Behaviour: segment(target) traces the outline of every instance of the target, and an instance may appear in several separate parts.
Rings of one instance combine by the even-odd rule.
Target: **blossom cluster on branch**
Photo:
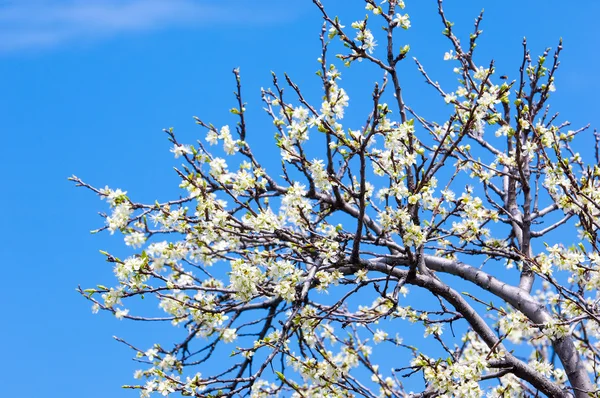
[[[443,121],[428,120],[405,102],[398,64],[407,59],[411,47],[402,43],[402,32],[412,27],[407,5],[402,0],[365,0],[366,18],[347,23],[329,14],[320,0],[312,0],[324,17],[318,73],[323,91],[321,104],[311,103],[287,74],[282,81],[273,73],[272,88],[262,90],[263,107],[272,120],[281,165],[261,158],[251,149],[252,131],[248,131],[239,70],[235,69],[237,126],[217,126],[195,118],[207,134],[194,144],[181,143],[172,129],[166,130],[175,157],[185,162],[177,171],[183,195],[171,202],[143,204],[121,189],[96,188],[74,176],[71,180],[103,197],[111,209],[101,230],[120,233],[137,254],[123,259],[104,251],[117,279],[115,286],[79,290],[99,310],[111,312],[119,319],[172,322],[183,337],[169,346],[139,347],[128,341],[141,365],[135,376],[141,382],[126,387],[139,390],[142,397],[176,394],[199,397],[351,397],[524,397],[528,396],[585,397],[597,395],[600,358],[600,217],[600,157],[586,162],[574,148],[575,139],[600,141],[585,129],[571,130],[548,110],[562,45],[533,59],[524,40],[522,62],[513,81],[497,77],[493,61],[481,66],[474,56],[483,14],[479,14],[467,45],[459,41],[440,1],[437,9],[451,50],[441,56],[457,74],[458,89],[442,87],[416,58],[416,68],[451,115]],[[341,67],[363,61],[380,70],[364,125],[343,125],[351,96],[341,85]],[[154,296],[165,316],[153,317],[133,313],[128,304],[146,296]],[[406,344],[395,323],[421,329],[427,346],[438,346],[435,351]],[[414,290],[424,290],[432,300],[421,307],[406,304]],[[339,41],[346,49],[329,62],[328,48]],[[380,352],[395,359],[394,368],[382,368]],[[558,230],[563,241],[555,243],[548,237]],[[455,337],[454,328],[466,331]]]

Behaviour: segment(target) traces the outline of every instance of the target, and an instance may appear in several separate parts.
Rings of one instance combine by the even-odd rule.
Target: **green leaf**
[[[277,371],[275,372],[277,376],[281,381],[285,382],[285,376],[280,372]]]

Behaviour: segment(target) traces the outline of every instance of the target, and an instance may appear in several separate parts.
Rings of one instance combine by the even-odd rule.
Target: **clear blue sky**
[[[3,357],[0,363],[0,395],[8,397],[136,397],[138,392],[120,390],[120,385],[132,382],[131,351],[113,340],[112,335],[127,337],[145,347],[152,341],[152,334],[170,330],[114,320],[109,314],[92,315],[89,303],[78,296],[74,288],[113,283],[112,271],[97,250],[124,251],[121,236],[89,235],[89,231],[103,224],[97,212],[106,210],[105,204],[89,192],[76,188],[66,180],[72,173],[95,185],[126,189],[137,200],[152,201],[174,197],[178,181],[172,169],[176,164],[162,129],[173,126],[188,143],[205,135],[192,121],[194,114],[218,126],[235,122],[227,110],[234,106],[232,68],[240,66],[250,118],[251,140],[266,142],[258,155],[269,156],[279,153],[271,146],[274,128],[261,113],[259,88],[270,86],[270,71],[287,72],[310,93],[317,94],[316,59],[319,54],[320,16],[309,0],[281,1],[106,0],[5,0],[0,2],[0,155],[2,224],[0,229],[2,325],[0,329]],[[600,60],[600,39],[597,29],[600,2],[593,0],[572,1],[500,1],[447,1],[448,14],[462,33],[472,31],[472,22],[483,4],[486,9],[478,61],[483,65],[496,58],[499,72],[516,79],[522,36],[528,36],[534,56],[563,37],[565,50],[551,104],[576,127],[589,123],[600,127],[598,67]],[[441,59],[450,46],[443,38],[434,0],[406,0],[413,27],[405,36],[413,52],[441,82],[448,81],[448,64]],[[368,93],[375,78],[359,66],[343,81],[350,95],[353,115],[348,121],[356,129],[368,114]],[[436,95],[425,86],[410,61],[401,66],[406,72],[406,97],[413,107],[425,114],[436,115],[429,107]],[[327,1],[347,25],[364,15],[358,1]]]

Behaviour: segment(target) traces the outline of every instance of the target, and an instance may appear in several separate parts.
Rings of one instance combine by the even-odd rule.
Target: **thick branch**
[[[459,262],[434,256],[426,255],[425,261],[428,267],[433,270],[458,276],[475,284],[489,292],[501,298],[520,311],[536,324],[544,324],[549,322],[553,319],[543,305],[539,303],[528,293],[517,287],[511,286],[476,268]],[[590,378],[570,336],[565,336],[553,341],[553,345],[564,367],[572,387],[575,391],[575,397],[580,398],[589,397],[588,392],[594,391]]]
[[[474,310],[462,296],[462,295],[435,277],[419,274],[407,281],[407,282],[424,288],[446,299],[457,311],[461,313],[490,349],[495,348],[500,350],[504,354],[507,366],[512,366],[514,374],[530,383],[545,394],[552,397],[567,397],[571,396],[559,387],[526,364],[515,357],[506,350],[494,332],[478,313]],[[409,271],[402,270],[389,265],[383,262],[371,261],[365,261],[364,265],[372,270],[392,275],[400,280],[406,280]],[[430,256],[426,256],[426,261],[430,260]],[[577,397],[582,397],[585,395],[577,395]]]

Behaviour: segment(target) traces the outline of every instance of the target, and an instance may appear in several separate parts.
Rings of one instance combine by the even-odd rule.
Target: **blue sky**
[[[318,67],[320,16],[309,0],[282,1],[102,0],[0,0],[0,117],[1,125],[0,166],[3,187],[0,206],[5,212],[0,233],[0,246],[4,267],[0,302],[5,310],[0,335],[5,358],[0,362],[0,384],[3,395],[25,397],[135,397],[138,393],[119,389],[120,385],[132,382],[131,351],[112,340],[113,334],[149,344],[154,334],[168,333],[170,329],[117,321],[107,314],[92,315],[89,303],[78,296],[74,288],[113,283],[111,269],[97,250],[124,251],[121,238],[117,236],[88,234],[103,223],[96,213],[107,209],[98,198],[66,181],[72,173],[95,185],[123,188],[140,201],[164,200],[177,195],[177,179],[172,169],[176,164],[162,129],[173,126],[182,141],[192,142],[205,135],[192,121],[194,114],[216,125],[235,123],[228,111],[234,105],[232,68],[240,66],[253,141],[262,142],[258,155],[271,156],[279,152],[268,145],[275,131],[261,111],[259,87],[270,87],[270,71],[289,73],[314,99],[318,94],[318,81],[314,74]],[[556,83],[557,91],[550,103],[576,127],[589,123],[600,127],[598,70],[600,39],[595,26],[600,4],[596,1],[506,1],[446,1],[449,15],[465,38],[482,4],[486,9],[478,61],[484,66],[494,57],[499,72],[516,79],[522,37],[527,35],[534,55],[564,39],[564,55]],[[434,0],[406,0],[413,27],[405,36],[413,52],[441,82],[449,81],[454,89],[450,66],[442,61],[443,53],[451,48],[442,36]],[[368,74],[368,66],[357,64],[342,81],[350,96],[352,113],[347,122],[357,128],[368,114],[369,93],[376,78]],[[426,88],[411,61],[401,66],[405,72],[407,98],[412,107],[429,116],[443,114],[443,107],[431,108],[435,94]],[[359,1],[326,1],[347,25],[364,15]]]

